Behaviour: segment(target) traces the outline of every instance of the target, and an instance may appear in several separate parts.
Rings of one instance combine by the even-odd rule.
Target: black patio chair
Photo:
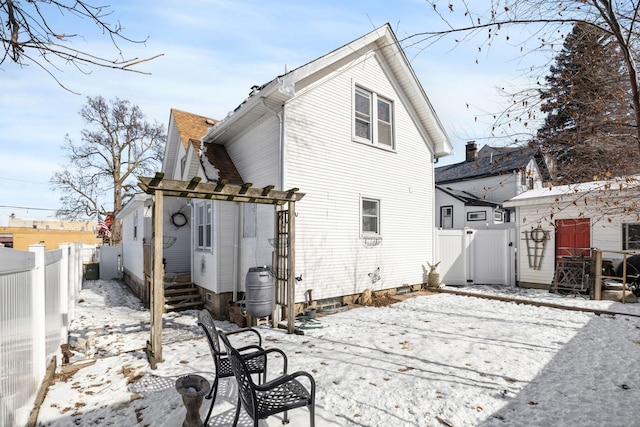
[[[205,399],[211,399],[210,407],[204,424],[207,425],[215,402],[219,381],[222,378],[232,377],[234,375],[231,368],[231,364],[226,351],[221,351],[221,347],[219,341],[219,336],[221,332],[215,325],[212,317],[208,310],[204,309],[198,312],[198,324],[204,331],[208,341],[211,354],[213,358],[216,370],[215,377],[209,393]],[[267,368],[266,364],[267,359],[265,350],[261,347],[262,343],[262,338],[257,330],[250,328],[242,328],[227,332],[228,335],[240,334],[245,333],[255,334],[257,338],[257,344],[253,344],[241,347],[237,350],[242,353],[245,359],[248,370],[250,374],[259,374],[259,380],[266,381]]]
[[[261,384],[254,383],[246,357],[241,354],[239,350],[233,347],[225,334],[221,332],[220,336],[227,350],[228,356],[231,362],[231,368],[238,384],[238,401],[233,426],[237,426],[241,405],[253,421],[254,427],[258,427],[258,421],[278,413],[284,413],[283,424],[289,424],[287,412],[292,409],[306,406],[310,413],[310,426],[315,427],[315,381],[312,375],[303,371],[287,374],[287,359],[283,352],[283,366],[284,374]],[[308,388],[299,381],[298,377],[306,377],[310,383]]]

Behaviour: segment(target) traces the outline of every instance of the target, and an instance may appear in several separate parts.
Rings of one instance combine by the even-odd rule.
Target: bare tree
[[[581,23],[595,28],[614,40],[622,57],[630,89],[630,112],[634,118],[635,132],[633,146],[640,152],[640,108],[640,89],[637,70],[638,54],[633,48],[639,35],[638,24],[640,8],[640,0],[572,0],[564,1],[534,0],[497,0],[490,2],[487,9],[486,2],[477,2],[448,0],[444,1],[430,0],[431,7],[441,17],[446,28],[438,31],[428,31],[413,35],[404,40],[405,44],[431,44],[449,36],[455,37],[456,43],[479,39],[478,50],[488,49],[502,37],[505,43],[517,45],[523,55],[534,52],[547,52],[562,47],[564,36],[570,32],[574,24]],[[515,123],[525,126],[539,114],[536,94],[515,101],[496,116],[496,128],[509,128]],[[513,36],[513,27],[520,27],[519,41]]]
[[[33,64],[41,68],[55,79],[58,84],[68,90],[54,75],[59,66],[59,59],[65,64],[74,66],[84,72],[93,67],[99,67],[138,72],[134,67],[161,55],[145,58],[124,58],[119,42],[143,43],[147,40],[134,40],[123,34],[123,28],[119,22],[109,23],[108,20],[113,12],[109,6],[94,6],[89,1],[77,0],[0,0],[0,38],[4,52],[0,58],[0,65],[10,61],[22,66]],[[87,20],[93,22],[101,33],[109,38],[118,54],[118,59],[110,59],[94,52],[78,49],[69,41],[83,37],[74,32],[74,19],[78,21]],[[53,19],[55,15],[63,16],[63,20]]]
[[[101,96],[87,97],[87,103],[79,113],[89,127],[81,131],[81,143],[77,144],[67,134],[65,143],[62,148],[67,152],[65,156],[68,161],[63,170],[54,174],[51,180],[52,186],[64,192],[61,200],[63,205],[58,214],[67,218],[90,217],[100,213],[103,217],[110,213],[115,216],[122,208],[125,202],[136,193],[137,178],[133,174],[148,175],[158,170],[162,157],[164,143],[166,138],[164,127],[158,123],[151,124],[147,122],[140,108],[126,100],[115,99],[108,102]],[[121,239],[121,225],[116,221],[113,226],[111,242],[118,243]],[[113,204],[112,212],[104,212],[103,203]]]

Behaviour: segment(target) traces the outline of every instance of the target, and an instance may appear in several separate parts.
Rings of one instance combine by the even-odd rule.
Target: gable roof
[[[264,115],[277,113],[285,102],[294,96],[297,89],[303,84],[305,79],[322,76],[326,71],[334,68],[342,62],[349,63],[374,50],[385,58],[387,64],[396,77],[401,89],[407,98],[421,127],[432,144],[435,157],[441,157],[452,153],[452,147],[447,135],[402,49],[389,24],[385,24],[366,35],[311,62],[277,77],[269,82],[260,86],[254,86],[248,98],[231,113],[208,132],[202,141],[223,144]]]
[[[508,147],[504,148],[490,147],[486,148],[484,146],[478,153],[478,159],[435,168],[435,183],[441,184],[498,175],[506,174],[526,168],[528,164],[538,153],[537,149],[526,147]]]
[[[175,123],[180,136],[181,141],[185,150],[188,150],[190,141],[191,141],[196,145],[193,147],[199,150],[200,146],[200,139],[206,134],[208,130],[216,124],[218,120],[172,108],[171,111]]]
[[[476,206],[499,207],[500,204],[486,200],[482,198],[476,196],[466,191],[451,188],[438,185],[436,185],[435,188],[449,195],[462,202],[467,206]]]

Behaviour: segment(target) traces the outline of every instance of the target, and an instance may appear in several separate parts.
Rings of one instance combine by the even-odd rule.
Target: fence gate
[[[440,261],[439,270],[442,283],[450,285],[492,284],[510,286],[515,285],[516,228],[502,229],[485,229],[479,230],[466,228],[462,230],[436,230],[437,248],[435,263]]]

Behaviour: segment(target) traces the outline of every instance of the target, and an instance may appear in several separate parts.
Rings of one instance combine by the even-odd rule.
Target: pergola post
[[[151,318],[150,339],[147,343],[146,350],[152,369],[156,368],[156,363],[162,362],[162,316],[164,312],[164,301],[163,228],[163,197],[184,197],[192,199],[229,201],[234,202],[279,205],[288,204],[287,238],[289,246],[286,259],[286,284],[287,295],[285,303],[287,307],[288,333],[295,333],[295,202],[304,198],[304,193],[299,193],[297,187],[286,191],[274,190],[273,184],[262,188],[253,188],[249,182],[239,185],[228,184],[226,180],[221,180],[215,183],[202,183],[200,177],[194,177],[190,181],[164,180],[164,173],[156,173],[155,177],[139,177],[139,186],[145,193],[153,195],[152,273],[150,301],[151,307]],[[274,322],[276,317],[274,308]]]
[[[293,334],[295,331],[295,270],[295,203],[289,201],[288,206],[288,231],[289,245],[287,265],[288,265],[287,285],[288,289],[287,296],[287,329],[289,334]]]
[[[163,250],[163,191],[155,191],[153,197],[153,232],[152,239],[153,251],[151,293],[150,297],[151,313],[150,340],[147,344],[147,353],[152,369],[155,369],[155,364],[163,361],[162,356],[162,316],[164,309],[164,279]]]

